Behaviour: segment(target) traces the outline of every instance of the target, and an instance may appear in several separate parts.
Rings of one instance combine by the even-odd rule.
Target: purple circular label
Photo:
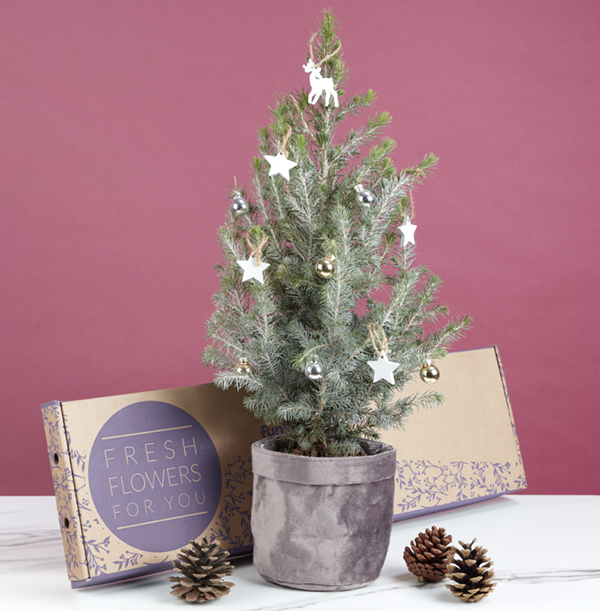
[[[221,469],[217,452],[211,439],[199,422],[184,410],[168,403],[156,401],[143,401],[122,408],[105,423],[95,440],[91,452],[89,467],[89,483],[93,501],[101,518],[114,535],[126,543],[144,551],[165,552],[180,548],[199,536],[210,523],[219,504],[221,491]]]

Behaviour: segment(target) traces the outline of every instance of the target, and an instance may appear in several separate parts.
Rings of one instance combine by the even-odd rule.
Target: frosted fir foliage
[[[203,361],[216,370],[215,383],[222,388],[235,387],[246,390],[245,406],[270,425],[284,425],[285,435],[306,452],[319,445],[333,455],[351,455],[359,452],[358,438],[378,439],[380,430],[399,426],[414,408],[433,406],[443,400],[434,390],[399,398],[395,392],[417,376],[425,360],[443,358],[449,344],[469,325],[469,317],[452,320],[425,336],[423,326],[447,315],[447,309],[436,302],[441,279],[415,263],[415,244],[408,241],[403,248],[401,227],[407,218],[414,219],[414,189],[438,162],[435,156],[428,154],[418,166],[398,172],[389,156],[396,144],[382,133],[391,121],[388,113],[378,113],[356,129],[340,129],[345,119],[366,110],[376,98],[372,90],[352,96],[345,94],[346,72],[333,15],[325,11],[320,31],[309,40],[307,61],[320,68],[321,77],[332,80],[340,103],[325,105],[323,96],[313,106],[308,99],[311,88],[298,61],[300,91],[280,96],[273,111],[271,126],[259,129],[259,155],[254,159],[252,187],[232,190],[232,198],[241,191],[250,208],[245,216],[231,214],[227,205],[227,220],[218,232],[225,260],[216,266],[221,288],[214,296],[215,311],[208,323],[209,345],[203,353]],[[270,265],[264,271],[262,283],[252,279],[245,282],[238,262],[253,256]],[[399,366],[393,371],[393,384],[384,379],[375,382],[370,362],[380,358],[382,351]],[[296,164],[289,171],[289,178],[271,174],[268,159],[281,154]],[[335,261],[335,272],[326,279],[316,274],[315,263],[326,256]],[[373,194],[374,202],[367,207],[356,199],[357,184]],[[304,373],[309,362],[318,363],[323,375],[315,381]],[[237,368],[240,359],[247,359],[250,368]]]

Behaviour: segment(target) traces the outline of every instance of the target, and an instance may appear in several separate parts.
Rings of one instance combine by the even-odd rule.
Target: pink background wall
[[[211,268],[221,255],[215,235],[230,205],[227,197],[233,178],[248,182],[258,127],[267,123],[276,94],[308,85],[302,68],[310,35],[319,27],[322,1],[58,1],[0,0],[0,132],[1,364],[0,494],[52,494],[39,404],[52,399],[68,400],[208,382],[213,375],[198,362],[217,278]],[[455,349],[500,345],[531,493],[599,494],[600,353],[598,348],[600,189],[600,3],[591,1],[385,1],[328,0],[338,18],[346,61],[351,71],[349,94],[372,88],[379,93],[378,109],[389,110],[395,119],[389,134],[400,143],[393,160],[404,168],[432,150],[442,158],[437,173],[417,192],[419,258],[444,278],[443,300],[454,314],[472,313],[475,328]]]

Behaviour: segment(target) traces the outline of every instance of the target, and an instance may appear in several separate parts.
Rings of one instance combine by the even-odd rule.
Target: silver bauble
[[[249,205],[244,198],[240,196],[236,196],[232,201],[231,208],[232,213],[237,216],[242,216],[248,213],[249,209]]]
[[[307,377],[311,380],[316,381],[322,379],[323,375],[322,368],[319,362],[315,358],[307,363],[305,369],[305,373]]]
[[[374,203],[374,195],[368,190],[364,189],[357,192],[357,198],[358,202],[366,206],[369,206]]]

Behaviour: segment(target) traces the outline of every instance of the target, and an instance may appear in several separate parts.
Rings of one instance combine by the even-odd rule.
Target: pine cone
[[[447,545],[453,540],[451,535],[446,535],[445,529],[434,526],[430,529],[426,529],[425,533],[420,533],[411,543],[412,551],[407,545],[404,552],[404,559],[410,572],[417,576],[421,582],[432,582],[439,581],[445,578],[451,558],[454,553],[454,548]]]
[[[203,602],[227,595],[235,583],[223,581],[224,577],[233,574],[233,568],[228,561],[224,561],[230,554],[226,551],[219,551],[219,542],[214,542],[209,544],[207,538],[203,537],[200,544],[190,540],[191,548],[183,548],[177,555],[178,560],[173,560],[173,569],[183,575],[167,577],[168,581],[176,582],[172,587],[171,594],[187,602]]]
[[[475,538],[469,545],[459,541],[463,549],[456,550],[460,558],[455,557],[453,564],[449,565],[448,578],[457,583],[445,585],[453,595],[467,602],[477,602],[489,594],[497,584],[492,582],[494,571],[490,568],[493,563],[486,555],[487,551],[480,546],[472,548],[476,540]]]

